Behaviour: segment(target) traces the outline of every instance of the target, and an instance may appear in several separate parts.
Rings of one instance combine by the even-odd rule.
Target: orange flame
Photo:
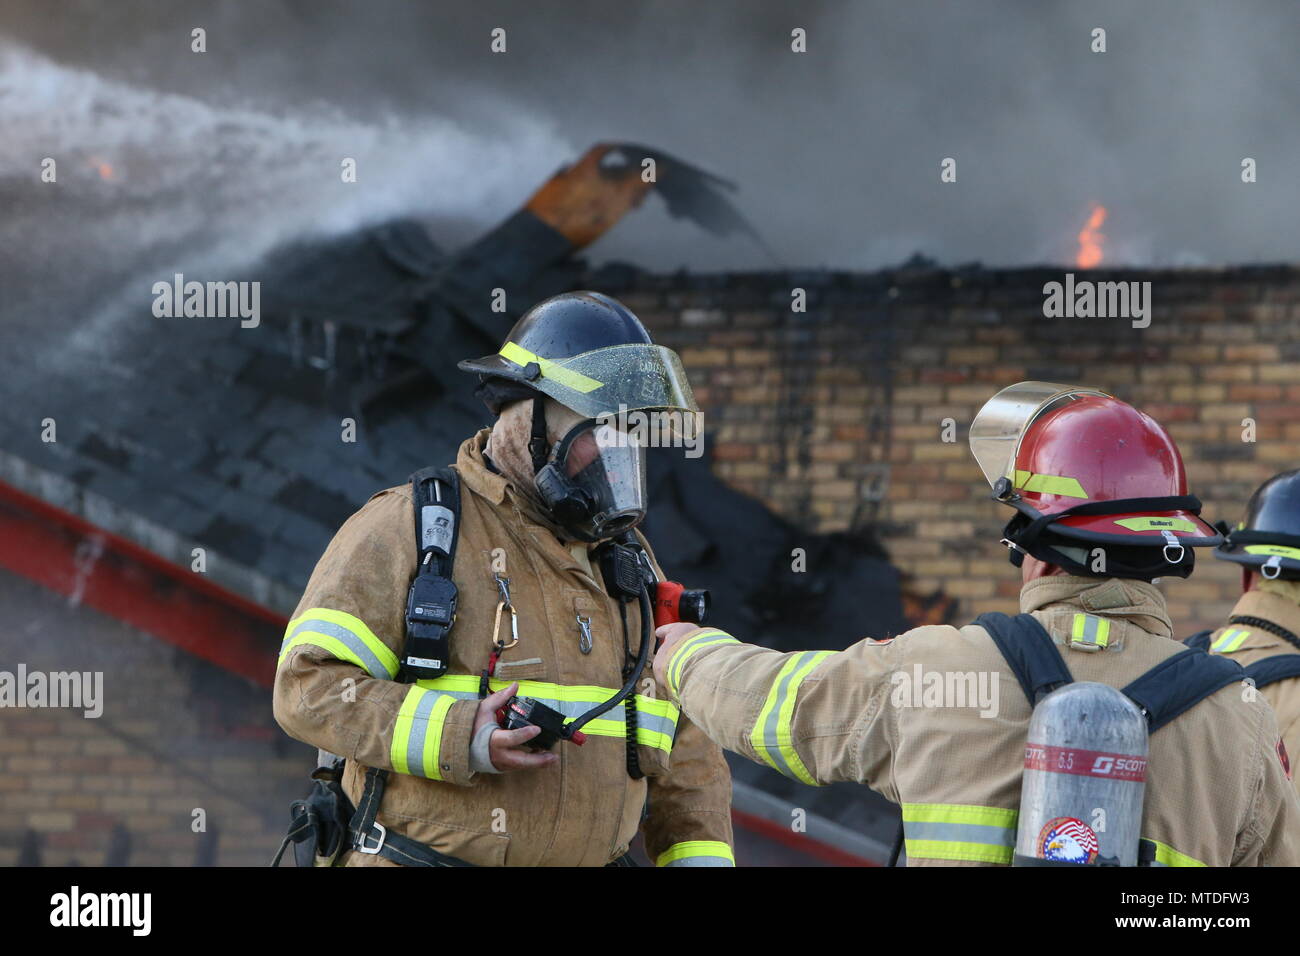
[[[1081,268],[1094,268],[1103,261],[1103,244],[1106,236],[1099,231],[1106,219],[1107,211],[1105,207],[1097,203],[1093,203],[1087,222],[1078,235],[1079,249],[1076,259],[1076,267]]]
[[[115,177],[115,171],[112,165],[108,162],[97,159],[90,159],[90,166],[95,169],[101,179],[107,181],[112,181]]]

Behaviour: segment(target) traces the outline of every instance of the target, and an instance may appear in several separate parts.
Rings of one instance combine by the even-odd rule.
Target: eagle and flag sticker
[[[1038,839],[1038,856],[1043,859],[1078,864],[1091,864],[1097,859],[1099,848],[1096,833],[1088,824],[1074,817],[1058,817],[1049,821],[1040,831]]]

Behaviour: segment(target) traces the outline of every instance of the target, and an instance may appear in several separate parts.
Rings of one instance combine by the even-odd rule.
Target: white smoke
[[[576,151],[545,121],[515,116],[506,137],[435,116],[383,116],[361,122],[320,104],[278,114],[240,106],[217,106],[192,97],[139,88],[60,64],[12,43],[0,42],[0,116],[5,117],[0,149],[0,254],[9,262],[5,312],[91,312],[77,327],[82,345],[101,340],[117,316],[148,310],[151,284],[181,271],[200,279],[226,279],[285,241],[339,234],[398,215],[480,223],[501,219],[525,200],[530,189]],[[344,183],[341,175],[345,158],[356,160],[357,182]],[[56,161],[57,182],[41,182],[42,160]]]

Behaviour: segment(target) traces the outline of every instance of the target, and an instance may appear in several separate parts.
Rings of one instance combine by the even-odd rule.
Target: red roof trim
[[[266,688],[272,687],[278,638],[287,619],[195,574],[168,562],[137,545],[0,481],[0,566],[64,595],[78,595],[81,602]],[[91,562],[85,556],[87,541],[100,541],[103,551]]]

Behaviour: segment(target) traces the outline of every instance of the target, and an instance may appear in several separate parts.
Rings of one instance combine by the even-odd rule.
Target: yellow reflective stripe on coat
[[[1011,864],[1017,835],[1018,811],[977,805],[921,804],[903,803],[902,808],[906,853],[909,860],[923,859]]]
[[[603,383],[540,356],[512,342],[507,342],[500,350],[499,355],[520,366],[525,366],[531,362],[537,363],[543,376],[575,391],[587,393],[603,386]]]
[[[799,758],[793,743],[791,727],[799,687],[808,674],[823,660],[835,652],[829,651],[792,653],[775,678],[750,736],[752,746],[762,760],[785,775],[810,785],[819,785]]]
[[[337,659],[352,663],[366,671],[372,677],[393,680],[399,671],[399,662],[395,653],[377,637],[362,620],[345,612],[324,608],[311,608],[287,625],[277,665],[283,662],[289,651],[296,646],[309,645],[319,647]]]
[[[454,701],[453,697],[428,691],[413,684],[404,698],[396,720],[390,750],[390,760],[396,772],[442,781],[439,763],[442,732],[446,715]]]
[[[1237,628],[1228,628],[1211,644],[1211,651],[1219,653],[1231,653],[1241,648],[1244,643],[1251,633],[1249,629]]]
[[[583,685],[564,685],[545,682],[521,680],[517,695],[532,698],[572,719],[577,717],[616,694],[618,689]],[[679,710],[672,702],[638,694],[634,697],[637,714],[637,743],[670,752],[675,738]],[[418,681],[416,686],[451,699],[478,699],[480,677],[472,675],[445,675],[436,679]],[[609,712],[615,716],[602,715],[588,722],[582,729],[587,735],[626,738],[626,723],[621,707]],[[509,686],[510,680],[494,679],[489,682],[490,690],[497,691]]]
[[[1073,617],[1071,639],[1072,643],[1088,646],[1104,647],[1108,645],[1110,622],[1104,618],[1084,613],[1076,613]]]
[[[727,843],[718,841],[688,841],[672,845],[657,857],[656,866],[661,867],[710,866],[735,867],[734,855],[731,848]]]
[[[1155,866],[1178,867],[1205,867],[1207,864],[1179,852],[1167,845],[1153,840],[1148,840],[1155,848],[1155,859],[1151,865]]]
[[[728,643],[737,644],[741,643],[725,632],[717,629],[707,629],[682,642],[675,648],[668,662],[665,672],[669,692],[675,697],[679,696],[680,677],[687,659],[703,646]]]

